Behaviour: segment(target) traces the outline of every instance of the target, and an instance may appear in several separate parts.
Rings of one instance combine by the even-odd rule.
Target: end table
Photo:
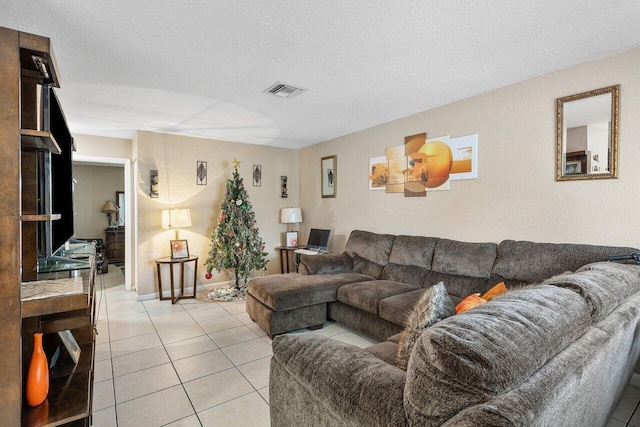
[[[174,305],[178,300],[186,298],[196,298],[197,265],[198,257],[194,256],[191,256],[187,258],[175,258],[167,257],[155,260],[157,268],[159,295],[159,300],[171,300]],[[194,262],[193,295],[184,295],[184,264],[189,262]],[[166,265],[169,264],[170,278],[170,283],[171,297],[163,297],[162,284],[161,265]],[[175,264],[180,264],[180,279],[179,283],[180,287],[180,293],[175,296],[174,283],[174,275],[173,268]]]

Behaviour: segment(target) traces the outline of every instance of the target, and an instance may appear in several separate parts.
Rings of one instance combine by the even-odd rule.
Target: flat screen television
[[[53,88],[49,88],[50,94],[50,132],[60,147],[61,154],[51,154],[51,180],[52,188],[51,193],[52,213],[61,214],[61,219],[52,222],[52,248],[54,252],[74,235],[73,202],[73,182],[72,163],[73,139],[68,129],[63,111]]]

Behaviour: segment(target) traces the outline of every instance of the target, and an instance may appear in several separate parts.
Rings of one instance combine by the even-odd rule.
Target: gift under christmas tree
[[[211,278],[211,272],[214,268],[218,271],[226,270],[232,272],[235,280],[234,284],[213,290],[206,294],[208,298],[220,301],[231,301],[245,298],[247,277],[254,270],[266,270],[267,260],[263,242],[256,225],[255,214],[252,209],[243,181],[238,172],[239,163],[235,158],[232,164],[234,168],[232,179],[227,180],[224,200],[221,205],[221,210],[217,226],[211,236],[212,245],[206,262],[207,272],[206,278]],[[243,283],[239,282],[243,278]]]

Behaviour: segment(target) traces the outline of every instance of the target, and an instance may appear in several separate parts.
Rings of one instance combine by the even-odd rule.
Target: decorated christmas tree
[[[211,277],[211,270],[229,270],[233,273],[235,280],[235,285],[215,289],[207,294],[210,299],[227,301],[245,298],[246,284],[249,274],[254,270],[265,270],[267,263],[263,242],[256,224],[255,215],[248,200],[248,195],[238,171],[240,163],[235,158],[232,164],[234,168],[232,179],[227,180],[224,200],[221,205],[221,210],[217,226],[211,236],[211,249],[206,263],[207,271],[207,278]],[[240,285],[240,278],[244,278],[244,283]]]

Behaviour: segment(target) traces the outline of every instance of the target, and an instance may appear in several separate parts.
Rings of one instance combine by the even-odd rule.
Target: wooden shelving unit
[[[21,137],[22,149],[29,149],[47,151],[53,154],[60,154],[62,151],[60,147],[51,133],[47,131],[41,131],[29,129],[21,129]]]
[[[0,329],[0,404],[1,424],[9,426],[90,426],[95,342],[95,254],[89,253],[82,257],[84,264],[75,259],[56,267],[52,262],[42,265],[40,256],[50,257],[55,249],[52,240],[58,245],[72,234],[56,224],[70,220],[71,186],[71,151],[74,142],[68,131],[60,105],[50,87],[59,87],[59,72],[49,38],[0,27],[0,111],[0,193],[0,233],[5,236],[0,254]],[[50,358],[61,343],[58,331],[70,330],[81,348],[80,361],[75,365],[63,345],[57,364],[50,369],[50,391],[45,403],[32,408],[23,403],[23,387],[33,346],[33,333],[43,331],[45,351]],[[82,276],[82,290],[75,293],[48,294],[38,299],[21,299],[22,282]],[[56,208],[55,203],[61,204],[62,209]],[[49,104],[50,109],[40,107]]]

